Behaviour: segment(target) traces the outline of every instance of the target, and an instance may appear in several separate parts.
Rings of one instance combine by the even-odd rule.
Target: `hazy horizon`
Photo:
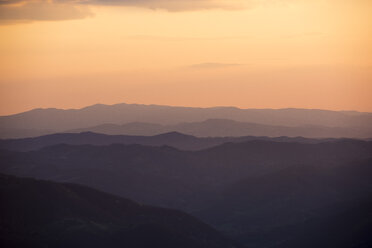
[[[299,0],[261,0],[197,0],[193,1],[179,0],[104,1],[96,0],[61,1],[33,0],[29,1],[7,0],[0,3],[0,75],[0,115],[8,115],[40,107],[77,108],[97,103],[112,104],[123,101],[135,103],[198,107],[222,106],[236,106],[242,108],[295,108],[362,111],[372,113],[372,101],[370,96],[372,91],[372,34],[370,30],[372,2],[364,0]]]
[[[182,105],[155,104],[136,103],[119,102],[115,103],[95,103],[88,105],[79,106],[73,107],[57,107],[53,106],[37,107],[32,108],[23,110],[23,111],[5,114],[0,114],[0,116],[9,116],[23,113],[35,110],[46,110],[50,109],[65,110],[78,110],[92,107],[100,105],[106,106],[127,105],[151,106],[162,106],[166,107],[185,108],[213,109],[214,108],[231,108],[243,110],[297,110],[318,110],[323,111],[346,112],[352,112],[364,114],[372,114],[372,112],[365,111],[361,111],[350,109],[341,109],[337,110],[333,109],[308,108],[293,107],[273,108],[257,108],[251,107],[253,108],[247,108],[238,106],[218,105],[205,106],[189,105],[190,106]]]

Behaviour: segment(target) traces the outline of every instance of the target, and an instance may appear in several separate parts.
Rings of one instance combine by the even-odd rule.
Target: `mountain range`
[[[61,144],[76,145],[95,145],[128,144],[136,144],[152,146],[170,146],[182,150],[200,150],[209,148],[229,142],[234,143],[257,140],[263,140],[279,142],[310,143],[320,143],[330,141],[336,141],[336,139],[313,139],[298,137],[278,137],[272,138],[263,136],[261,137],[252,136],[234,137],[197,137],[176,132],[165,133],[157,135],[151,136],[116,135],[107,135],[98,133],[86,132],[80,133],[60,133],[31,138],[15,139],[0,139],[0,149],[19,151],[28,151],[37,150],[49,146]]]
[[[251,140],[242,142],[228,143],[197,151],[183,151],[167,146],[147,146],[136,144],[129,145],[115,144],[102,146],[92,145],[73,145],[61,144],[44,147],[38,150],[24,152],[4,150],[0,150],[0,172],[25,177],[30,177],[68,183],[79,183],[112,194],[131,199],[142,204],[178,209],[193,215],[217,229],[230,238],[250,247],[307,247],[299,245],[303,233],[297,230],[312,230],[314,237],[310,240],[320,247],[334,247],[336,240],[332,237],[327,237],[327,245],[321,246],[324,235],[315,231],[323,226],[327,226],[336,233],[348,231],[347,222],[355,227],[355,235],[363,237],[355,241],[349,236],[338,238],[346,242],[344,247],[353,247],[349,242],[370,242],[365,234],[366,228],[370,226],[370,208],[365,207],[372,194],[372,155],[372,142],[357,140],[334,140],[311,143],[306,143],[265,140]],[[336,225],[328,222],[339,216],[355,216],[359,218]],[[354,213],[352,209],[360,207],[364,212]]]
[[[164,125],[148,123],[139,123],[137,122],[120,125],[114,124],[104,124],[96,126],[78,129],[68,130],[68,132],[92,132],[115,135],[123,134],[138,135],[155,135],[168,132],[178,132],[199,137],[228,137],[253,136],[262,136],[277,137],[281,136],[296,137],[301,136],[311,138],[368,138],[372,136],[372,129],[367,128],[345,127],[336,127],[314,126],[309,125],[292,127],[286,126],[278,126],[261,124],[235,121],[226,119],[209,119],[201,122],[193,122],[181,123],[173,125]]]
[[[370,232],[372,225],[372,114],[349,111],[334,111],[299,109],[241,109],[229,107],[195,108],[129,104],[97,105],[75,110],[37,109],[14,115],[0,117],[0,174],[0,247],[207,247],[226,247],[277,248],[319,247],[364,248],[372,246]]]
[[[124,104],[106,105],[99,104],[79,109],[64,110],[60,109],[37,109],[13,115],[0,117],[0,138],[16,138],[37,136],[59,132],[82,131],[90,131],[111,134],[152,135],[174,131],[197,136],[246,136],[250,135],[257,136],[279,136],[334,137],[370,138],[372,133],[372,114],[352,111],[336,111],[301,109],[241,109],[232,107],[195,108],[152,105]]]
[[[199,151],[182,151],[168,146],[156,147],[137,145],[127,145],[115,144],[107,146],[80,145],[76,146],[62,144],[45,147],[40,150],[28,152],[0,151],[0,172],[22,176],[59,181],[80,183],[147,204],[174,208],[195,209],[197,200],[207,196],[209,191],[215,190],[248,177],[252,177],[274,172],[295,165],[325,167],[339,166],[358,160],[368,159],[372,153],[372,142],[345,140],[315,144],[308,144],[255,140],[239,143],[229,143]]]

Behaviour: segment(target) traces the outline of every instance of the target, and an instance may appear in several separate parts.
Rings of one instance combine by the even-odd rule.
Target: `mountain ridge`
[[[27,112],[45,110],[79,110],[92,108],[99,107],[118,106],[123,105],[149,106],[167,107],[186,108],[210,109],[229,109],[250,110],[306,110],[313,111],[313,110],[317,111],[338,112],[354,114],[372,114],[372,112],[352,110],[332,110],[328,109],[310,108],[297,108],[293,107],[283,108],[244,108],[233,106],[223,106],[201,107],[195,107],[183,106],[171,105],[153,104],[149,104],[127,103],[105,104],[99,103],[94,104],[83,107],[77,108],[59,108],[49,107],[43,108],[41,107],[28,110],[13,114],[3,115],[4,116],[9,116],[27,113]]]
[[[372,141],[367,141],[343,139],[320,143],[277,142],[270,140],[256,140],[239,143],[228,143],[197,151],[183,151],[167,146],[146,146],[137,144],[85,145],[56,144],[34,151],[23,152],[0,150],[0,172],[17,176],[38,178],[67,183],[77,183],[134,200],[143,204],[178,209],[198,217],[233,239],[240,241],[250,247],[301,247],[301,232],[296,230],[313,230],[314,237],[311,241],[319,245],[323,241],[316,236],[326,238],[316,231],[324,223],[317,220],[332,220],[332,213],[319,214],[323,208],[333,209],[346,201],[358,201],[362,198],[369,198],[372,193],[371,175],[372,149]],[[347,222],[357,228],[365,216],[370,215],[370,209],[362,208],[361,217],[354,221],[348,221],[339,226],[329,222],[325,223],[335,233],[345,233],[348,229]],[[361,231],[355,230],[361,241],[366,240],[364,225]],[[337,240],[329,238],[328,247],[332,247]],[[348,241],[353,240],[342,236],[342,240]],[[353,248],[353,245],[344,244],[348,248]]]
[[[0,159],[3,163],[0,167],[0,172],[20,176],[35,177],[43,179],[81,183],[86,185],[152,205],[191,209],[198,208],[198,202],[208,198],[209,192],[249,176],[260,176],[277,171],[295,165],[326,167],[338,167],[356,160],[370,158],[372,149],[372,142],[340,140],[342,141],[311,144],[265,141],[249,141],[241,143],[228,143],[203,150],[195,151],[184,151],[166,146],[156,147],[152,146],[116,144],[105,146],[81,145],[61,145],[49,146],[37,151],[23,152],[0,150]]]
[[[344,111],[314,110],[306,109],[243,109],[227,107],[215,108],[171,107],[173,106],[155,105],[123,104],[112,105],[96,105],[90,106],[80,109],[71,109],[67,110],[57,109],[38,109],[7,116],[0,116],[0,129],[35,129],[44,130],[49,129],[57,132],[99,125],[106,123],[117,124],[136,122],[154,123],[164,125],[174,125],[178,123],[191,122],[201,122],[210,119],[228,119],[240,122],[247,122],[265,125],[295,127],[297,126],[310,125],[329,127],[344,127],[369,130],[372,125],[372,113],[359,113]]]
[[[238,143],[255,140],[264,140],[280,142],[311,143],[318,143],[335,141],[343,139],[314,139],[299,137],[287,137],[285,136],[272,138],[263,136],[223,137],[197,137],[174,131],[151,136],[121,135],[110,135],[91,132],[76,133],[60,133],[41,136],[33,138],[11,139],[0,139],[0,148],[3,149],[19,151],[30,151],[39,149],[50,145],[64,143],[64,144],[77,145],[89,144],[96,145],[125,144],[138,144],[154,146],[159,146],[168,145],[183,150],[190,150],[190,151],[206,149],[229,142]]]

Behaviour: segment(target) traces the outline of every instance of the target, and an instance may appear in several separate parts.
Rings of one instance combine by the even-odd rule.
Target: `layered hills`
[[[371,138],[372,114],[349,111],[336,111],[301,109],[242,109],[231,107],[200,108],[129,104],[105,105],[99,104],[80,109],[63,110],[59,109],[36,109],[26,112],[13,115],[0,117],[0,138],[16,138],[37,136],[59,132],[64,132],[72,130],[102,132],[108,134],[153,135],[167,132],[176,131],[199,136],[241,136],[245,135],[284,136],[330,137]]]
[[[227,107],[205,108],[189,108],[151,105],[119,104],[110,106],[97,105],[75,110],[38,109],[16,115],[0,117],[0,172],[11,176],[0,176],[1,208],[0,239],[11,247],[79,247],[87,245],[94,247],[123,247],[210,247],[238,247],[230,239],[254,248],[340,247],[344,248],[371,247],[370,230],[372,226],[371,212],[372,186],[372,117],[370,113],[297,109],[242,109]],[[36,179],[20,179],[12,176],[29,177]]]
[[[328,140],[306,143],[286,141],[258,140],[240,142],[232,142],[196,151],[185,151],[167,146],[146,146],[137,144],[87,145],[74,145],[60,144],[44,147],[38,150],[24,152],[4,150],[0,150],[0,172],[24,177],[25,176],[67,183],[77,183],[98,189],[102,191],[132,199],[143,204],[178,209],[189,213],[214,227],[227,236],[250,247],[306,247],[311,244],[321,247],[330,247],[343,242],[343,247],[368,247],[371,243],[366,234],[371,222],[371,211],[368,207],[372,193],[372,142],[357,140]],[[329,237],[323,234],[325,226],[334,234]],[[308,237],[299,230],[312,230]],[[343,235],[347,230],[352,230],[353,236]],[[341,235],[337,240],[334,235]],[[337,220],[337,225],[331,222]]]
[[[320,143],[328,141],[336,141],[336,139],[312,139],[300,137],[274,137],[274,138],[263,136],[259,137],[253,136],[231,137],[197,137],[176,132],[165,133],[157,135],[151,136],[121,135],[108,135],[90,132],[84,132],[82,133],[60,133],[31,138],[15,139],[0,139],[0,149],[3,149],[19,151],[28,151],[37,150],[49,146],[61,144],[76,145],[90,145],[133,144],[137,144],[151,146],[169,146],[183,150],[199,150],[209,148],[229,142],[234,143],[239,143],[247,141],[259,140],[263,140],[279,142],[309,143]]]

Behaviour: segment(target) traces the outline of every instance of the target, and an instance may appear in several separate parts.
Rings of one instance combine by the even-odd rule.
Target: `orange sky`
[[[366,0],[194,0],[116,0],[121,4],[111,5],[99,0],[75,1],[56,1],[36,0],[27,2],[13,1],[0,5],[0,115],[12,114],[38,107],[74,108],[99,103],[113,104],[118,102],[194,106],[236,106],[244,108],[284,108],[288,107],[367,111],[372,112],[372,7],[372,1]]]

